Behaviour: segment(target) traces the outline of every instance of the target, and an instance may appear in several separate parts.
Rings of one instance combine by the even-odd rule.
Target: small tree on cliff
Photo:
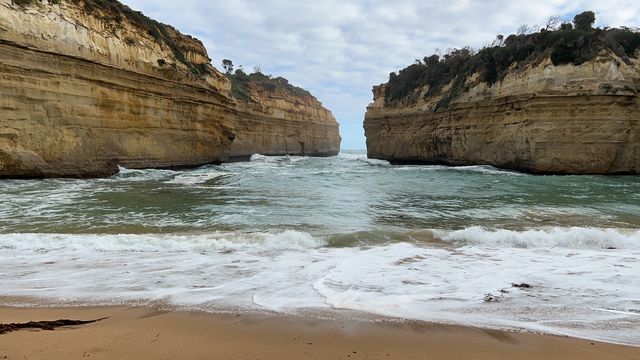
[[[595,22],[596,17],[594,11],[586,11],[582,13],[575,16],[573,21],[575,25],[575,29],[581,31],[588,31],[592,30],[592,27]]]
[[[231,74],[233,72],[234,66],[232,61],[228,59],[224,59],[222,62],[222,65],[225,70],[228,74]]]
[[[556,31],[560,28],[563,23],[561,17],[557,16],[552,16],[548,18],[547,23],[545,29],[549,31]]]

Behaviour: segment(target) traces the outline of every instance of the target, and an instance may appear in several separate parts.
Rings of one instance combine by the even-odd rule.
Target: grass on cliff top
[[[266,91],[271,92],[281,91],[293,95],[303,97],[313,97],[308,91],[290,84],[287,79],[280,77],[273,78],[260,72],[256,72],[251,74],[247,74],[239,69],[232,73],[227,73],[226,76],[231,80],[232,86],[232,95],[237,99],[242,101],[249,102],[252,100],[251,93],[251,84],[256,85]]]
[[[596,15],[589,11],[575,16],[573,23],[552,24],[537,32],[529,33],[530,28],[523,26],[519,32],[505,37],[499,35],[492,45],[475,52],[471,48],[455,49],[442,57],[434,54],[396,73],[391,73],[386,88],[385,101],[388,105],[414,103],[419,100],[415,90],[430,85],[425,97],[443,95],[435,109],[444,108],[454,99],[468,90],[466,82],[467,78],[476,73],[480,74],[479,80],[490,85],[502,80],[514,64],[521,69],[526,65],[538,63],[549,57],[554,65],[572,64],[579,65],[594,59],[602,49],[610,50],[624,60],[637,57],[640,44],[640,33],[637,29],[621,28],[592,28]],[[446,84],[453,84],[450,88],[444,91]]]

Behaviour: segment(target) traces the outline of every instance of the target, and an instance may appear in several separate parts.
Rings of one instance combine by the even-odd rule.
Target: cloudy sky
[[[365,149],[362,123],[367,104],[372,101],[371,86],[386,82],[389,72],[398,70],[437,51],[444,52],[451,48],[469,46],[478,48],[494,39],[497,34],[511,34],[522,24],[545,24],[548,17],[556,15],[569,19],[579,12],[590,9],[597,13],[597,26],[640,26],[640,3],[636,0],[537,0],[533,1],[515,0],[394,0],[321,0],[309,1],[287,0],[192,0],[170,1],[144,0],[123,0],[126,4],[203,41],[215,66],[221,69],[221,60],[227,58],[249,70],[258,65],[264,73],[286,77],[294,84],[310,91],[332,111],[340,123],[344,149]]]

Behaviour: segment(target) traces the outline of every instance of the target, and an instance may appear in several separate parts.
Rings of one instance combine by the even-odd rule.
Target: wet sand
[[[253,359],[526,359],[640,359],[640,348],[617,345],[572,338],[412,322],[400,322],[381,319],[374,321],[338,320],[323,320],[311,317],[245,314],[218,314],[175,312],[163,312],[140,308],[113,307],[56,309],[52,308],[33,309],[0,307],[0,324],[63,319],[88,320],[109,317],[99,322],[50,330],[19,330],[0,335],[0,359]]]

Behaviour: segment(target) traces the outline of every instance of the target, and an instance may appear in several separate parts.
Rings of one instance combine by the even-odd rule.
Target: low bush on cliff
[[[443,95],[435,109],[447,106],[451,101],[467,90],[466,79],[477,72],[480,81],[490,84],[502,80],[512,67],[521,68],[525,65],[539,62],[549,57],[554,65],[572,64],[579,65],[595,58],[599,51],[606,49],[613,52],[624,60],[637,56],[640,45],[640,33],[636,29],[622,28],[592,28],[595,18],[595,13],[588,11],[575,16],[573,24],[566,23],[548,27],[534,33],[527,33],[527,29],[505,37],[499,35],[493,45],[474,52],[471,48],[455,49],[442,57],[434,54],[396,73],[391,73],[386,89],[385,101],[389,104],[404,102],[414,103],[419,95],[415,90],[428,85],[428,90],[424,97]]]
[[[227,72],[226,76],[231,80],[232,86],[232,94],[236,99],[248,102],[252,101],[251,92],[252,86],[255,86],[267,92],[273,93],[278,91],[295,96],[306,97],[312,97],[311,93],[301,88],[290,84],[287,79],[280,77],[273,78],[260,72],[256,72],[251,74],[247,74],[239,68],[235,73]]]

